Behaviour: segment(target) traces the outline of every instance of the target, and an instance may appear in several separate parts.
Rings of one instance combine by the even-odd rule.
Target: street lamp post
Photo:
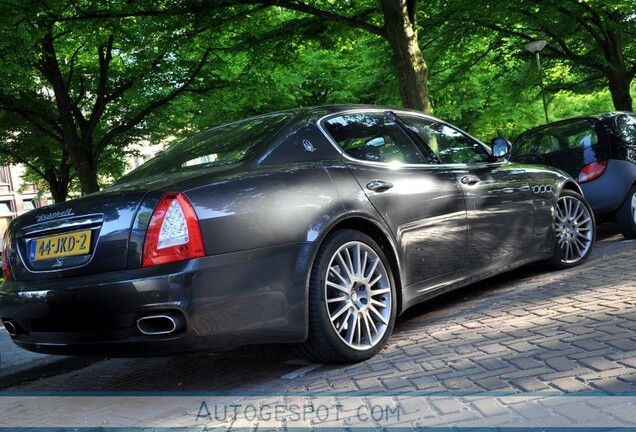
[[[541,66],[540,55],[541,50],[548,44],[545,40],[537,40],[532,42],[525,44],[524,48],[528,51],[534,54],[536,58],[537,68],[539,75],[541,92],[546,123],[549,122],[547,105],[545,93],[545,88],[543,80],[543,74]]]

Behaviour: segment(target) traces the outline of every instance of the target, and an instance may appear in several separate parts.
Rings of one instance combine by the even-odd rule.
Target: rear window
[[[596,146],[599,142],[598,134],[595,127],[596,123],[596,119],[579,119],[569,122],[561,123],[548,127],[537,129],[521,135],[515,142],[512,152],[512,158],[528,155],[544,155],[562,151],[566,151],[576,149],[584,149]]]
[[[636,117],[629,115],[622,115],[617,118],[617,124],[621,137],[626,144],[632,146],[636,145]]]
[[[237,163],[247,159],[252,156],[264,145],[268,143],[290,118],[290,114],[273,114],[244,120],[214,128],[194,136],[174,145],[120,179],[117,183],[129,182],[153,176],[184,172],[193,170]]]

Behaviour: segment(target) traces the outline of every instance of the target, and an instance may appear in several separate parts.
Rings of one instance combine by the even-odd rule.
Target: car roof
[[[604,121],[609,118],[615,117],[619,115],[636,115],[630,112],[624,111],[611,111],[602,113],[577,116],[551,122],[538,126],[528,129],[519,134],[515,140],[516,141],[522,136],[531,133],[563,124],[568,123],[579,120],[583,120],[587,119],[594,120]]]
[[[440,121],[442,121],[436,118],[419,111],[411,109],[399,107],[394,107],[382,105],[362,104],[336,104],[332,105],[311,106],[278,111],[280,112],[266,113],[261,115],[267,115],[287,113],[297,117],[301,117],[307,120],[319,120],[327,115],[339,113],[343,112],[363,110],[383,111],[409,112],[431,118]]]

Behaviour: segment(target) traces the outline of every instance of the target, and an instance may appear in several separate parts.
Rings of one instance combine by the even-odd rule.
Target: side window
[[[377,113],[356,113],[341,115],[327,119],[323,123],[326,130],[348,156],[359,160],[390,163],[394,162],[410,164],[422,164],[427,162],[417,148],[395,122],[382,113]]]
[[[530,154],[544,154],[556,152],[563,149],[557,137],[553,135],[536,134],[523,137],[516,145],[516,153],[525,155]]]
[[[624,115],[617,118],[617,124],[621,137],[627,145],[636,146],[636,118],[628,115]]]
[[[489,153],[483,144],[465,134],[459,130],[444,124],[436,122],[433,120],[412,116],[408,116],[402,115],[401,117],[410,128],[420,136],[443,164],[462,164],[480,162],[488,162],[492,160]]]

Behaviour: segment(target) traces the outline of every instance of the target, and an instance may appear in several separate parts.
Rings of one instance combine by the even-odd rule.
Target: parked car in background
[[[598,220],[615,219],[623,236],[631,239],[636,237],[636,114],[627,112],[612,112],[599,115],[578,117],[550,123],[531,129],[521,134],[514,142],[510,160],[522,163],[540,163],[560,168],[578,181]]]
[[[306,108],[265,115],[218,127],[175,145],[99,193],[29,212],[12,221],[4,238],[5,280],[0,289],[0,317],[15,343],[28,350],[59,354],[142,355],[216,349],[255,343],[297,343],[310,358],[323,362],[355,362],[371,357],[383,347],[392,330],[397,315],[416,303],[530,262],[540,262],[562,269],[581,264],[588,258],[595,238],[594,217],[575,180],[551,167],[527,167],[506,161],[511,143],[499,139],[489,147],[447,123],[417,112],[378,107],[347,106]]]

